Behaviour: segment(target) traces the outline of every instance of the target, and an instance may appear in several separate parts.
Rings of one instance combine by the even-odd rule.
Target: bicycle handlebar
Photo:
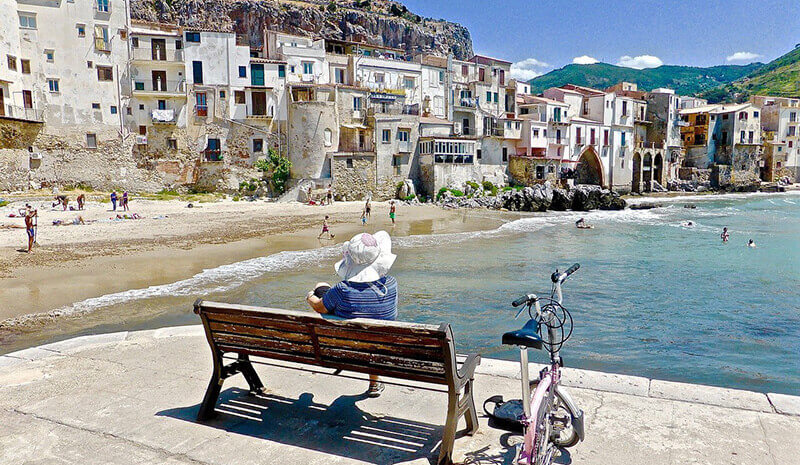
[[[579,263],[575,263],[565,272],[566,276],[567,277],[568,277],[580,268],[580,264]]]
[[[512,302],[512,306],[515,307],[525,304],[532,300],[532,299],[536,297],[529,294],[521,297]]]

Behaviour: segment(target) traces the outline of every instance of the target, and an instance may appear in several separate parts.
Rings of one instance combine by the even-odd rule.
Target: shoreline
[[[62,246],[46,244],[36,247],[30,257],[7,245],[9,231],[0,231],[0,259],[4,259],[0,291],[0,353],[56,339],[60,336],[92,333],[92,329],[110,324],[101,314],[89,317],[83,312],[65,316],[63,309],[87,299],[172,283],[191,278],[206,270],[286,251],[309,250],[340,243],[363,231],[373,232],[384,229],[397,236],[455,233],[493,229],[522,215],[496,212],[478,216],[463,210],[448,210],[432,205],[398,205],[398,224],[392,227],[387,214],[389,204],[373,202],[373,216],[365,228],[360,223],[361,202],[336,202],[332,206],[314,207],[294,203],[282,204],[259,202],[218,202],[185,212],[164,201],[155,201],[150,207],[175,211],[175,216],[158,221],[150,219],[124,222],[133,239],[122,245],[109,239],[108,229],[119,224],[97,223],[84,226],[49,227],[48,235],[62,231],[84,233],[95,238],[84,243],[79,242],[80,237],[67,236]],[[336,236],[333,240],[317,239],[324,214],[330,215],[331,230]],[[243,221],[238,207],[246,207],[249,219],[244,227],[237,228]],[[200,222],[213,219],[216,224],[191,230],[198,222],[198,214]],[[154,225],[164,225],[163,231],[152,231]],[[50,217],[61,212],[48,212]],[[146,318],[145,314],[130,318]]]

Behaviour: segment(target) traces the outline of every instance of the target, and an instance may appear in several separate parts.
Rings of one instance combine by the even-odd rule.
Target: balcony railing
[[[461,107],[472,108],[474,108],[478,106],[478,98],[470,98],[464,97],[457,100],[457,105]]]
[[[133,59],[143,61],[154,61],[183,62],[183,49],[146,48],[133,48]]]
[[[474,156],[470,154],[457,155],[453,154],[434,154],[434,162],[437,163],[467,164],[473,164]]]
[[[375,151],[375,147],[372,141],[366,141],[363,143],[344,141],[340,141],[337,152],[356,153],[367,153]]]
[[[176,113],[174,109],[152,109],[151,112],[151,118],[154,123],[170,123],[175,121]]]
[[[390,105],[382,106],[378,105],[372,106],[367,110],[367,116],[384,115],[419,115],[419,105],[415,104],[416,105]],[[353,118],[359,118],[355,114]]]
[[[176,93],[185,93],[186,89],[186,84],[185,80],[174,81],[170,80],[133,80],[133,92],[153,92]]]
[[[43,110],[36,108],[28,108],[7,104],[0,108],[0,117],[7,117],[37,122],[43,121]]]

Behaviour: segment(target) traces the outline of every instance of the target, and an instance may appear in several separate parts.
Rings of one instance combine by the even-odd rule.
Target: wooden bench
[[[334,369],[340,371],[357,372],[447,386],[448,397],[447,417],[438,460],[438,464],[451,463],[458,420],[465,415],[468,436],[473,434],[479,429],[473,395],[473,380],[475,368],[480,362],[480,355],[468,355],[459,368],[456,356],[452,331],[448,323],[439,326],[365,319],[339,320],[326,319],[317,314],[197,300],[193,310],[201,317],[213,359],[213,373],[198,415],[198,421],[212,418],[224,379],[241,372],[253,393],[261,392],[264,387],[252,365],[250,355]],[[237,359],[226,365],[223,360],[224,354],[237,354]]]

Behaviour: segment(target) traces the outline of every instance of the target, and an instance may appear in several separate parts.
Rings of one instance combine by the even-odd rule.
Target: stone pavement
[[[228,379],[223,388],[218,418],[204,424],[194,420],[210,376],[212,359],[200,326],[81,337],[0,357],[0,464],[195,464],[434,463],[445,417],[446,394],[390,385],[378,400],[363,397],[367,382],[270,366],[255,366],[268,390],[263,396],[249,396],[241,375]],[[560,463],[589,464],[800,464],[800,398],[708,387],[568,369],[563,378],[587,416],[587,439],[558,459]],[[456,461],[480,464],[509,464],[519,436],[489,427],[482,413],[480,429],[476,436],[456,439]],[[512,362],[484,360],[476,377],[476,403],[498,393],[508,398],[519,397],[518,367]]]

